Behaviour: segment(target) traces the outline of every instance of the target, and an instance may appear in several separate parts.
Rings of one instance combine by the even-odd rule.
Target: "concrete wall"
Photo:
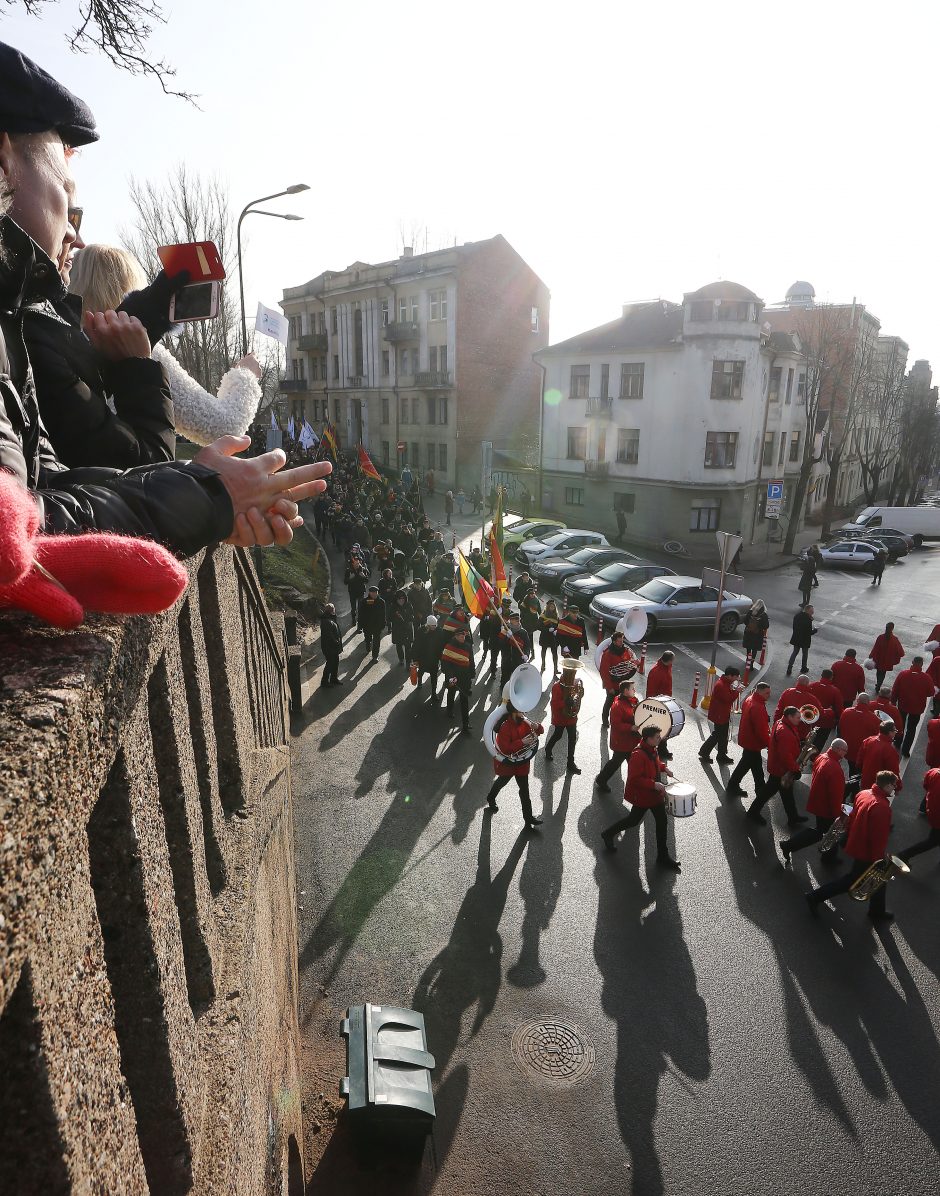
[[[222,548],[190,562],[191,586],[175,610],[159,618],[89,619],[83,629],[63,635],[9,611],[0,616],[0,1040],[0,1191],[12,1193],[259,1194],[303,1191],[297,1016],[297,945],[292,813],[283,677],[283,634],[271,620],[245,553]]]

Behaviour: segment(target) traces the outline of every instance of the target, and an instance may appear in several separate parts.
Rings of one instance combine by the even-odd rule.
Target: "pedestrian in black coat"
[[[425,624],[426,619],[432,612],[432,604],[431,595],[423,584],[415,579],[405,592],[408,598],[414,624],[414,633],[415,639],[420,630]]]
[[[384,601],[379,597],[377,585],[370,585],[366,598],[359,606],[359,626],[364,635],[367,649],[371,649],[373,661],[377,659],[380,647],[382,636],[386,626],[386,609]]]
[[[325,663],[320,687],[328,687],[342,683],[338,676],[338,668],[339,660],[342,649],[342,636],[336,616],[335,606],[331,603],[327,603],[324,607],[320,622],[321,638],[320,645],[325,659]]]
[[[756,655],[762,650],[765,636],[769,628],[769,618],[764,601],[759,599],[754,602],[744,618],[744,627],[742,643],[745,652]]]
[[[359,559],[354,557],[344,573],[344,583],[347,588],[351,611],[351,619],[350,626],[355,628],[358,624],[358,609],[360,602],[364,599],[368,583],[368,571],[364,568]]]
[[[786,672],[788,676],[792,674],[793,665],[798,653],[802,652],[802,672],[808,672],[808,656],[812,636],[816,634],[818,629],[813,627],[813,621],[814,609],[812,605],[806,605],[803,609],[797,612],[793,620],[793,628],[790,643],[793,647]]]
[[[433,569],[434,585],[435,591],[446,590],[453,595],[455,568],[452,554],[444,553],[435,560]]]
[[[414,620],[408,594],[403,590],[399,590],[394,596],[391,607],[391,615],[390,620],[392,641],[396,648],[400,666],[407,666],[411,659],[414,639]]]
[[[428,615],[424,625],[418,632],[415,638],[413,652],[418,665],[417,687],[420,691],[425,673],[429,674],[431,683],[431,701],[435,702],[441,645],[438,630],[438,620],[434,615]]]
[[[805,606],[810,602],[811,590],[816,582],[817,561],[814,555],[810,552],[801,566],[801,577],[798,585],[803,601],[802,605]]]
[[[379,578],[378,583],[378,594],[385,605],[389,631],[391,628],[391,619],[393,602],[399,587],[391,568],[386,567]]]

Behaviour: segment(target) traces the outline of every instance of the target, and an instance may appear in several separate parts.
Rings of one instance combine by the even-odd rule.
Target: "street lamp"
[[[305,184],[295,184],[280,192],[258,198],[248,203],[240,214],[237,225],[237,255],[239,279],[242,345],[242,356],[247,355],[248,344],[243,281],[241,240],[240,236],[241,224],[246,215],[252,213],[261,214],[289,220],[302,220],[300,216],[263,211],[254,208],[255,204],[286,195],[292,195],[311,189]]]

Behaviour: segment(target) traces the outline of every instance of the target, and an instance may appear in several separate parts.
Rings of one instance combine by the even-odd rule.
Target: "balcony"
[[[586,416],[611,419],[613,412],[613,399],[609,396],[588,397],[586,408]]]
[[[449,371],[423,371],[416,374],[416,384],[419,387],[430,388],[448,388],[453,387],[452,376]]]
[[[607,460],[598,460],[584,459],[585,474],[595,477],[602,478],[609,476],[610,464]]]
[[[286,393],[300,393],[306,391],[307,387],[307,383],[306,379],[301,379],[285,378],[280,381],[279,386],[280,391]]]
[[[353,389],[360,389],[367,386],[367,380],[365,376],[361,375],[348,375],[346,381],[346,387]]]
[[[328,348],[328,335],[324,332],[310,333],[300,336],[297,343],[299,350],[321,353],[326,352]]]
[[[418,322],[408,321],[394,321],[384,327],[384,337],[390,343],[401,343],[418,340],[420,336],[420,328]]]

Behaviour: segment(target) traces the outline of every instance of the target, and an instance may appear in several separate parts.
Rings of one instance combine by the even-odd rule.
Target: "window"
[[[429,346],[429,371],[436,373],[438,368],[437,361],[438,363],[438,350],[437,346]]]
[[[785,400],[785,404],[787,405],[791,404],[793,376],[794,372],[793,368],[789,368],[787,372],[787,378]]]
[[[447,445],[439,442],[438,449],[438,467],[441,473],[446,473],[448,468]]]
[[[338,381],[340,376],[339,369],[339,356],[336,354],[333,355],[333,380]]]
[[[320,360],[321,366],[321,377],[324,382],[327,381],[327,356],[322,356]]]
[[[398,316],[399,322],[406,322],[408,317],[407,314],[407,301],[404,297],[400,297],[398,303]]]
[[[420,463],[419,444],[416,442],[411,442],[411,452],[410,461],[416,468],[420,468]]]
[[[806,372],[801,372],[798,377],[797,390],[797,405],[804,405],[806,401]]]
[[[782,374],[782,367],[772,367],[770,373],[769,402],[779,402],[780,390]]]
[[[573,399],[580,398],[587,398],[589,393],[590,375],[590,365],[577,365],[571,367],[570,397]]]
[[[706,447],[704,464],[705,468],[733,468],[735,463],[736,449],[738,434],[734,432],[717,432],[709,431],[706,435]]]
[[[777,464],[782,466],[786,450],[787,441],[785,434],[781,431]]]
[[[773,431],[765,432],[764,439],[762,462],[762,466],[772,466],[774,453],[774,440],[775,434]]]
[[[435,469],[436,465],[436,448],[435,444],[429,442],[426,446],[426,451],[427,465],[428,469]]]
[[[600,396],[603,398],[609,397],[609,364],[601,364]]]
[[[326,334],[326,315],[325,310],[317,312],[317,331],[321,334]]]
[[[800,457],[801,433],[800,429],[791,432],[790,437],[789,462],[794,463],[799,461]]]
[[[621,369],[620,398],[625,399],[643,399],[645,363],[623,363]]]
[[[539,332],[539,310],[537,306],[533,306],[530,310],[530,326],[532,332]]]
[[[571,487],[565,487],[565,500],[566,505],[575,506],[584,506],[584,492],[583,488]]]
[[[439,396],[437,400],[437,423],[441,425],[447,425],[448,421],[448,396]]]
[[[416,323],[418,320],[418,296],[412,296],[409,300],[409,318],[411,322]]]
[[[334,399],[334,423],[339,424],[340,420],[340,402],[338,399]]]
[[[711,399],[740,399],[742,395],[744,361],[714,360],[713,365],[711,392]]]
[[[386,298],[381,300],[380,306],[381,320],[381,326],[386,327],[389,323],[389,300]]]
[[[390,372],[390,350],[382,350],[381,361],[382,374],[387,377]]]
[[[390,422],[390,406],[388,397],[382,397],[381,402],[382,417],[381,421],[383,425],[388,425]]]
[[[318,380],[318,366],[319,360],[316,356],[311,359],[311,380]]]
[[[720,500],[716,499],[694,499],[691,504],[690,519],[690,531],[710,531],[718,529],[719,522]]]
[[[635,494],[623,492],[615,492],[613,501],[615,510],[621,510],[626,514],[633,514],[635,511]]]
[[[398,372],[399,376],[408,375],[409,353],[408,349],[400,349],[398,355]]]
[[[401,400],[401,407],[400,420],[402,424],[406,424],[410,423],[410,404],[407,397],[403,397]]]
[[[439,346],[439,368],[441,373],[446,373],[448,368],[448,352],[446,344]]]
[[[429,320],[434,321],[447,319],[447,295],[446,288],[429,292]]]
[[[330,310],[331,332],[335,335],[338,331],[338,322],[337,309],[334,305]]]
[[[421,423],[419,412],[419,405],[420,401],[419,396],[415,395],[412,400],[412,423],[417,425]]]
[[[618,463],[629,464],[637,464],[640,434],[640,429],[620,428],[618,432],[617,453],[616,459]]]
[[[691,302],[690,307],[690,320],[697,322],[707,322],[713,320],[714,310],[714,305],[712,300],[700,300]]]
[[[584,460],[586,456],[586,428],[582,427],[574,427],[567,430],[567,459]]]
[[[381,454],[382,452],[382,461],[385,466],[390,465],[390,445],[388,441],[382,441]]]

